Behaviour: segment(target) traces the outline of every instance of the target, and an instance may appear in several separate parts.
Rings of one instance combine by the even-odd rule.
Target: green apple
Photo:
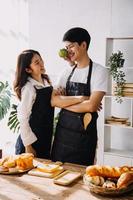
[[[68,51],[64,48],[62,49],[60,49],[59,52],[59,56],[63,58],[66,58],[68,55]]]

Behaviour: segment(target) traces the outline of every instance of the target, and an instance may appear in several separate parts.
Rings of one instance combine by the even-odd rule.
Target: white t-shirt
[[[93,63],[92,69],[91,80],[90,85],[91,93],[95,91],[100,91],[107,92],[108,84],[108,69],[105,67],[101,65],[94,62]],[[82,68],[77,68],[75,69],[73,74],[70,80],[70,81],[75,82],[83,83],[87,83],[88,72],[89,70],[89,66]],[[57,82],[56,87],[60,87],[66,88],[66,83],[69,76],[72,70],[71,66],[64,71],[63,72],[59,78]]]

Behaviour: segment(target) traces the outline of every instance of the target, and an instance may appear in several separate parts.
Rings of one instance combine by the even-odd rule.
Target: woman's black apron
[[[35,150],[38,156],[36,157],[49,159],[50,158],[50,154],[51,144],[53,132],[53,124],[54,112],[54,108],[52,108],[50,103],[51,99],[52,89],[54,89],[50,86],[51,87],[48,87],[40,89],[36,89],[36,99],[33,105],[32,112],[31,116],[30,117],[29,123],[32,130],[36,136],[37,137],[37,141],[34,143],[32,145]],[[22,142],[20,134],[17,140],[15,148],[16,152],[16,154],[20,154],[25,152],[25,148]]]
[[[97,143],[97,119],[98,115],[97,112],[91,113],[92,117],[92,119],[85,131],[83,123],[83,118],[85,113],[77,113],[69,111],[63,109],[60,111],[58,123],[56,129],[55,137],[52,150],[52,160],[54,161],[58,161],[74,163],[84,165],[92,165],[94,162],[95,155]],[[79,95],[90,96],[91,91],[90,90],[90,84],[92,69],[92,61],[90,61],[89,72],[88,71],[87,84],[75,82],[71,82],[71,78],[73,74],[76,67],[73,69],[69,77],[68,78],[66,86],[66,94],[69,96],[75,96]]]

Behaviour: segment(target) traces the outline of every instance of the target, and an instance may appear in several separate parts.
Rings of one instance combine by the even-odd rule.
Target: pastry
[[[130,172],[126,172],[121,175],[117,182],[117,188],[122,189],[120,188],[125,188],[126,187],[132,183],[133,183],[133,171],[128,171]]]
[[[16,165],[15,156],[9,156],[8,159],[7,158],[3,164],[3,166],[7,167],[8,168],[17,166]]]
[[[16,166],[21,170],[25,170],[30,169],[34,167],[33,164],[33,159],[34,155],[29,153],[25,153],[18,155],[18,157],[16,159]]]
[[[1,167],[4,163],[5,162],[9,159],[9,156],[5,157],[0,159],[0,165]]]
[[[2,166],[0,166],[0,173],[4,172],[8,172],[10,170],[6,167]]]
[[[0,160],[0,172],[8,171],[11,172],[16,172],[20,170],[25,170],[30,169],[34,167],[33,164],[33,159],[34,155],[30,153],[22,153],[24,154],[9,156],[5,157]]]
[[[116,185],[113,181],[107,180],[106,180],[103,185],[102,187],[105,188],[109,188],[116,189]]]
[[[105,181],[103,177],[99,176],[88,176],[87,174],[86,179],[88,182],[93,184],[97,186],[102,186],[103,185]]]
[[[119,178],[122,173],[130,171],[133,171],[133,167],[123,166],[124,167],[119,167],[105,166],[95,165],[91,165],[93,166],[88,166],[86,169],[86,174],[90,175],[91,176],[101,176],[107,178]]]

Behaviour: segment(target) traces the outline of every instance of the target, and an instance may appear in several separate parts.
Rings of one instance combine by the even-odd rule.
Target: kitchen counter
[[[133,192],[130,192],[128,195],[119,197],[103,197],[99,195],[94,194],[90,192],[88,186],[84,185],[82,178],[80,178],[72,184],[69,186],[62,186],[54,184],[52,179],[42,177],[32,176],[25,173],[26,174],[12,175],[0,175],[0,200],[52,200],[113,200],[133,200]],[[72,169],[76,171],[80,171],[83,175],[85,172],[85,166],[76,165],[74,164],[66,163],[63,165],[65,169]]]

